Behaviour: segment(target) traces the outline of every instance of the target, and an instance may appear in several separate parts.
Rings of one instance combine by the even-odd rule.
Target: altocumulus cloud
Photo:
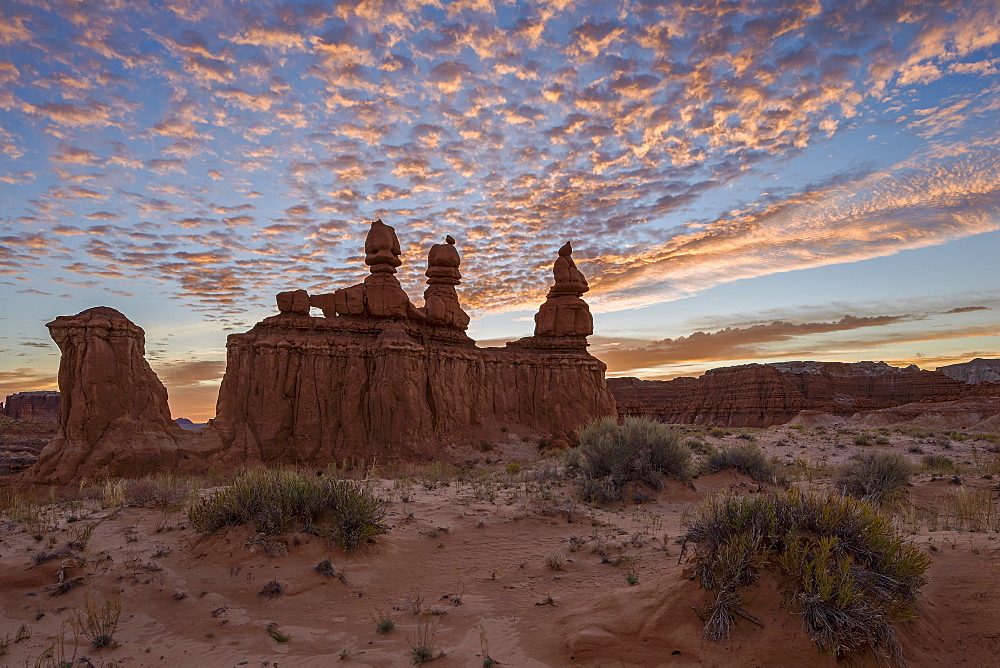
[[[540,298],[554,248],[570,237],[592,282],[595,307],[612,309],[670,299],[740,278],[886,255],[997,229],[999,197],[995,99],[1000,10],[992,0],[946,0],[939,3],[744,1],[716,4],[617,2],[442,3],[435,1],[340,3],[331,5],[216,3],[211,11],[187,0],[116,6],[94,0],[40,3],[9,1],[0,22],[0,160],[0,272],[23,278],[54,261],[86,282],[155,281],[181,301],[223,318],[257,308],[274,292],[292,284],[315,291],[333,289],[361,272],[359,240],[364,220],[380,217],[398,227],[406,244],[401,279],[416,295],[426,246],[450,232],[460,240],[465,257],[464,299],[474,310],[520,309]],[[876,120],[894,123],[924,141],[912,156],[831,185],[797,187],[711,215],[704,211],[725,188]],[[926,88],[945,79],[954,92],[947,100],[926,100]]]

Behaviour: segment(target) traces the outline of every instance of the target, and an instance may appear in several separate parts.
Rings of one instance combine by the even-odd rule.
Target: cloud
[[[972,312],[979,311],[988,311],[992,309],[984,306],[967,306],[965,307],[956,307],[944,312],[946,314],[952,314]]]
[[[11,394],[24,391],[47,390],[58,390],[55,373],[49,373],[30,367],[22,367],[7,371],[0,370],[0,396],[6,397]]]
[[[155,371],[162,382],[170,388],[197,386],[207,383],[212,383],[216,385],[220,382],[225,371],[225,360],[207,360],[185,361],[181,360],[164,362],[157,365]]]
[[[195,422],[204,422],[215,416],[215,406],[222,377],[225,370],[225,360],[197,360],[195,361],[172,361],[155,364],[153,369],[167,388],[171,412],[174,417],[186,417]]]
[[[87,10],[13,0],[0,34],[10,45],[1,64],[0,199],[15,203],[2,219],[4,236],[31,233],[66,245],[33,249],[4,245],[1,269],[25,278],[52,252],[74,273],[147,281],[190,307],[255,309],[290,276],[319,288],[359,280],[354,268],[366,218],[381,216],[397,227],[413,259],[445,229],[465,244],[463,300],[471,309],[501,311],[535,305],[543,293],[555,247],[574,238],[595,310],[617,309],[690,295],[720,282],[886,255],[997,229],[997,144],[986,135],[996,109],[996,5],[985,0],[871,4],[798,2],[710,4],[698,10],[661,3],[579,4],[561,2],[523,3],[500,12],[486,2],[350,2],[325,11],[318,5],[276,4],[265,13],[247,3],[87,6]],[[848,177],[802,186],[803,178],[752,200],[728,193],[768,188],[771,172],[809,152],[835,151],[838,134],[886,121],[920,142],[910,159],[893,166],[856,168]],[[399,272],[415,295],[422,285],[420,260]],[[45,158],[37,173],[20,167],[26,156]],[[955,92],[943,100],[926,83]],[[116,226],[87,226],[105,219]]]
[[[762,349],[766,344],[785,342],[812,335],[849,331],[860,328],[879,327],[914,320],[912,315],[887,315],[867,317],[845,316],[836,321],[799,323],[778,321],[741,327],[732,327],[713,332],[696,332],[688,336],[660,340],[642,345],[607,345],[615,342],[595,338],[594,343],[600,349],[594,352],[609,366],[609,373],[624,374],[631,370],[647,368],[670,364],[704,363],[718,360],[749,359],[766,356]]]

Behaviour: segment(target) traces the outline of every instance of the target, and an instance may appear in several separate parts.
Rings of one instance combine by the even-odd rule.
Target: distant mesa
[[[60,393],[56,391],[27,391],[8,395],[5,400],[0,406],[0,415],[20,420],[37,420],[54,422],[58,420],[60,400]]]
[[[587,338],[594,330],[589,308],[580,297],[589,287],[572,260],[570,243],[560,249],[553,270],[555,283],[536,317],[535,334],[498,348],[480,348],[466,333],[471,319],[460,305],[461,259],[453,236],[429,248],[423,306],[414,306],[394,275],[402,261],[396,230],[379,220],[372,222],[364,247],[369,275],[358,284],[315,296],[300,288],[276,295],[278,314],[264,319],[247,332],[228,336],[226,372],[218,396],[217,417],[197,432],[188,419],[171,420],[166,390],[144,358],[144,331],[115,309],[99,307],[56,319],[47,325],[62,354],[58,379],[62,396],[58,434],[44,449],[28,475],[38,482],[66,483],[108,475],[137,475],[167,468],[185,471],[224,470],[254,463],[319,465],[342,460],[451,457],[488,439],[575,441],[577,428],[596,418],[616,414],[615,400],[605,382],[606,365],[587,352]],[[322,310],[321,318],[310,315],[312,307]]]
[[[972,384],[939,371],[926,371],[912,365],[905,368],[894,367],[883,362],[864,362],[852,363],[801,361],[766,364],[752,364],[712,369],[699,378],[683,377],[667,381],[641,380],[637,378],[611,378],[606,381],[619,405],[635,411],[638,406],[648,415],[663,422],[735,427],[764,427],[787,423],[802,411],[817,411],[845,417],[862,412],[894,407],[915,402],[949,401],[972,397],[1000,397],[1000,384]],[[1000,360],[980,360],[995,363],[1000,367]]]
[[[205,427],[207,423],[195,423],[189,419],[185,418],[175,418],[174,421],[180,428],[190,431],[197,431]]]

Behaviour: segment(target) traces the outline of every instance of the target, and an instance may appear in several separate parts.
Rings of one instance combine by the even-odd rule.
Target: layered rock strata
[[[684,377],[668,381],[651,381],[632,378],[611,378],[606,382],[620,405],[641,401],[648,414],[664,422],[739,427],[764,427],[787,422],[803,410],[821,411],[843,416],[915,402],[952,400],[970,396],[991,396],[990,388],[978,389],[937,371],[924,371],[916,367],[898,368],[882,363],[789,362],[773,364],[754,364],[714,369],[697,378]]]
[[[542,332],[500,348],[480,348],[465,332],[470,322],[458,299],[460,257],[451,236],[429,250],[424,307],[415,308],[393,274],[401,263],[399,242],[392,228],[375,220],[364,246],[370,274],[363,283],[326,294],[310,295],[303,289],[277,294],[278,314],[262,321],[247,333],[229,336],[227,368],[219,394],[216,418],[198,432],[183,431],[170,417],[166,391],[144,358],[144,331],[114,309],[98,307],[47,324],[62,353],[58,382],[62,398],[57,436],[44,447],[29,475],[38,482],[67,483],[86,477],[138,475],[165,468],[196,472],[212,465],[221,471],[252,463],[324,464],[344,459],[442,456],[448,448],[516,434],[566,444],[578,427],[598,417],[615,414],[615,402],[604,381],[605,365],[586,352],[590,324],[558,328],[558,336]],[[582,274],[576,273],[553,296],[578,298]],[[556,285],[571,259],[561,251]],[[310,315],[312,307],[323,310],[323,318]]]
[[[57,435],[42,449],[30,475],[39,482],[69,483],[85,477],[140,475],[161,468],[177,468],[184,453],[180,442],[186,435],[171,419],[167,403],[167,392],[144,358],[144,331],[115,309],[97,306],[73,316],[61,316],[46,325],[62,354],[58,376],[61,399]]]
[[[399,243],[392,228],[375,220],[364,245],[371,274],[364,283],[323,295],[303,296],[300,290],[279,298],[279,314],[263,320],[248,332],[229,336],[227,366],[213,425],[227,445],[226,459],[318,464],[347,458],[433,456],[448,447],[499,437],[502,431],[545,437],[571,432],[594,418],[615,414],[615,402],[604,381],[605,365],[586,352],[586,335],[593,331],[586,305],[579,297],[582,273],[560,282],[568,255],[561,250],[556,284],[542,309],[557,311],[559,327],[536,329],[536,335],[500,348],[480,348],[464,333],[470,321],[460,305],[455,287],[460,283],[460,258],[452,238],[430,249],[424,307],[415,308],[392,274],[401,263]],[[324,317],[314,317],[293,305],[305,301],[324,312]]]
[[[21,420],[36,420],[56,422],[59,414],[60,396],[59,391],[30,391],[17,393],[7,396],[5,401],[0,406],[0,415]]]

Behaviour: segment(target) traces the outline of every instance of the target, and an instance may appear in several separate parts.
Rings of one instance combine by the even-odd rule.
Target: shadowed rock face
[[[47,482],[64,483],[86,476],[141,474],[159,466],[175,466],[177,462],[176,436],[182,432],[171,419],[167,403],[167,392],[144,358],[144,332],[116,309],[97,306],[73,316],[61,316],[46,325],[62,354],[58,377],[61,399],[58,434],[41,452],[34,468],[34,477]]]
[[[436,456],[450,447],[502,436],[502,428],[518,434],[545,437],[574,430],[596,417],[615,414],[614,400],[604,382],[605,365],[586,352],[586,335],[593,326],[572,327],[559,336],[537,335],[497,348],[480,349],[465,333],[469,320],[460,305],[455,287],[460,281],[460,258],[452,238],[431,248],[428,259],[425,307],[414,308],[393,275],[400,250],[393,229],[376,220],[365,245],[366,261],[373,274],[362,284],[327,295],[309,295],[310,305],[323,309],[322,319],[279,305],[280,313],[257,324],[250,332],[229,336],[227,371],[221,386],[215,426],[229,447],[226,456],[235,460],[258,459],[267,462],[324,462],[353,457]],[[561,254],[556,275],[559,294],[578,301],[587,284],[582,274],[563,271],[573,260]]]

